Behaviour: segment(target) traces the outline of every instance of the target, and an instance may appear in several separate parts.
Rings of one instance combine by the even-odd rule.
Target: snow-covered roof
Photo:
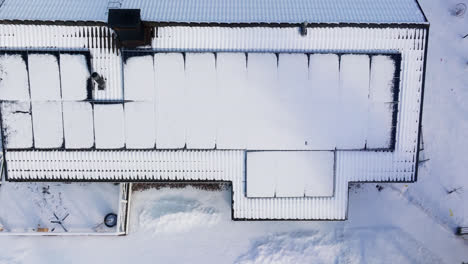
[[[0,25],[0,47],[8,48],[0,54],[1,77],[0,88],[3,133],[6,148],[7,174],[9,180],[65,180],[138,181],[169,180],[207,180],[232,182],[234,218],[247,219],[345,219],[348,181],[414,181],[416,174],[426,29],[422,27],[375,27],[371,28],[331,27],[310,28],[306,36],[301,37],[295,28],[159,27],[150,49],[116,52],[108,28],[93,26]],[[100,92],[90,85],[89,74],[97,70],[106,80],[106,89]],[[284,173],[290,163],[296,164],[287,177]],[[29,38],[38,31],[42,33],[36,38]],[[272,161],[277,169],[271,172]]]
[[[255,151],[253,152],[247,152],[246,159],[246,196],[251,198],[270,197],[332,197],[334,194],[334,180],[335,176],[334,165],[335,160],[333,151]]]
[[[300,23],[305,22],[316,23],[426,23],[424,16],[415,0],[294,0],[288,1],[272,0],[220,0],[197,1],[189,0],[119,0],[115,1],[101,0],[38,0],[34,1],[24,0],[4,0],[0,7],[0,19],[11,20],[74,21],[97,21],[106,22],[108,8],[134,8],[142,10],[142,18],[147,21],[164,22],[203,23]]]
[[[179,148],[196,149],[296,150],[313,150],[394,149],[395,112],[397,103],[400,60],[398,55],[353,54],[255,53],[184,53],[135,53],[124,61],[124,78],[123,100],[103,103],[87,99],[90,70],[84,54],[52,53],[30,51],[26,54],[12,52],[0,53],[0,64],[1,70],[0,99],[5,101],[2,105],[6,148],[24,148],[55,149],[64,147],[68,149],[175,149]]]

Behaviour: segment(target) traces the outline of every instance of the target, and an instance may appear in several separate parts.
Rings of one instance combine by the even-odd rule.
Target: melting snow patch
[[[11,148],[28,148],[33,146],[32,122],[31,115],[31,107],[29,102],[4,102],[1,104],[2,116],[3,134],[5,137],[5,141],[6,147]]]

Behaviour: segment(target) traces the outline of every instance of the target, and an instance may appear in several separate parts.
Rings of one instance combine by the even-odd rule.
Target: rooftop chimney
[[[133,48],[139,46],[149,45],[151,42],[151,32],[152,32],[150,27],[145,27],[144,23],[141,19],[140,13],[140,9],[109,9],[108,18],[108,25],[116,32],[118,41],[120,46],[124,47]]]

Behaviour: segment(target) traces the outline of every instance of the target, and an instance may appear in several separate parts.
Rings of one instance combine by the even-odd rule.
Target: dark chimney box
[[[121,46],[126,47],[133,48],[138,46],[149,45],[151,40],[150,33],[151,32],[149,28],[145,28],[144,24],[141,20],[140,9],[109,9],[108,18],[108,25],[116,32],[118,40]]]

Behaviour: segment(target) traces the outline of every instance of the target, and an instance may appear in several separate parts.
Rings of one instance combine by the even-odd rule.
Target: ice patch
[[[139,226],[143,229],[157,233],[177,233],[190,231],[190,230],[202,227],[212,226],[216,224],[220,221],[220,215],[215,208],[203,206],[199,201],[192,199],[175,196],[167,196],[157,200],[146,204],[141,211],[139,215]]]

